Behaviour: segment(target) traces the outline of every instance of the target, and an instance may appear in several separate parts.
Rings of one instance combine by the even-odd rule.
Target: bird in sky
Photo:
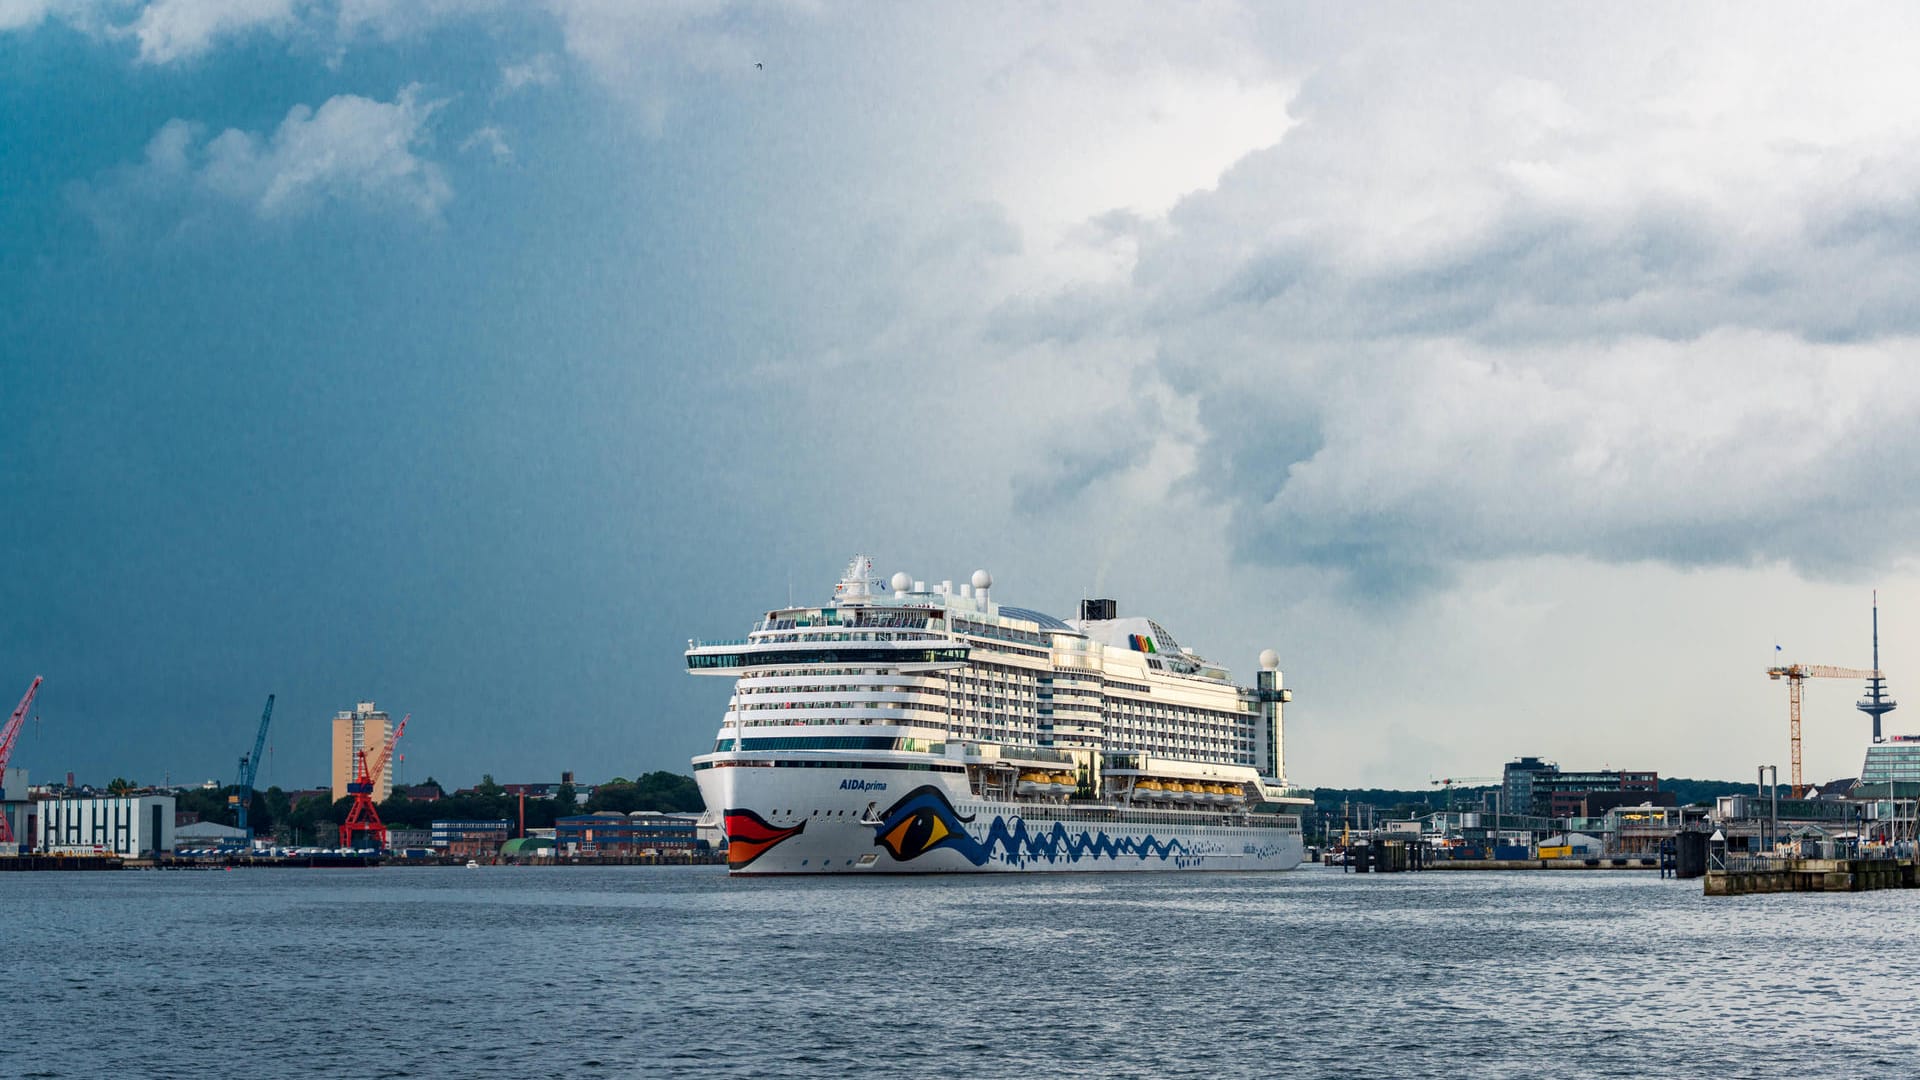
[[[763,70],[764,66],[762,62],[756,62],[755,64],[756,70]]]

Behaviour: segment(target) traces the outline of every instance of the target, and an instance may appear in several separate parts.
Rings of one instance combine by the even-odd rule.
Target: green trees
[[[620,778],[598,786],[586,806],[586,812],[613,811],[623,813],[640,811],[681,812],[699,812],[704,806],[693,778],[665,771],[655,771],[641,776],[637,781],[627,782]]]
[[[324,795],[309,795],[290,808],[286,818],[289,840],[295,844],[332,844],[337,835],[334,831],[338,822],[329,818],[332,805]],[[329,834],[322,836],[323,831]]]

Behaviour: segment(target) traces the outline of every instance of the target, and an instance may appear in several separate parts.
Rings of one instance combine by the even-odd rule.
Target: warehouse
[[[45,799],[37,804],[40,833],[36,850],[45,853],[98,852],[134,857],[172,851],[175,831],[175,799],[169,795]]]

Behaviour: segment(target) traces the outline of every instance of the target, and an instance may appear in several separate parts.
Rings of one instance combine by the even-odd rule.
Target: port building
[[[61,798],[36,802],[39,818],[39,835],[35,850],[42,853],[102,853],[134,858],[172,851],[175,841],[175,797],[168,795]]]
[[[638,855],[648,853],[690,853],[707,846],[699,835],[699,814],[638,811],[628,814],[604,811],[599,813],[558,818],[555,825],[555,837],[558,847],[570,854],[601,855]]]
[[[1614,807],[1650,801],[1655,805],[1674,805],[1672,796],[1660,793],[1657,772],[1623,770],[1563,771],[1557,763],[1530,756],[1518,758],[1504,766],[1501,792],[1503,813],[1548,818],[1597,817]]]
[[[21,851],[32,850],[38,821],[33,802],[28,799],[29,781],[27,770],[9,767],[0,773],[0,815],[6,819],[15,844],[12,849],[0,849],[0,854],[16,854]]]
[[[513,836],[514,824],[510,820],[438,820],[431,822],[430,845],[443,854],[454,857],[471,857],[494,854]]]
[[[391,736],[393,727],[389,714],[376,709],[373,701],[361,701],[353,709],[338,712],[332,722],[331,792],[335,801],[349,796],[348,786],[354,779],[358,753],[365,750],[371,762],[377,758]],[[391,792],[391,761],[373,779],[374,791],[370,794],[375,803],[386,801]]]
[[[172,850],[177,851],[217,848],[234,849],[246,849],[251,847],[251,839],[247,831],[213,822],[197,821],[175,827]]]
[[[1868,746],[1860,775],[1853,787],[1857,797],[1877,796],[1911,798],[1920,795],[1920,736],[1910,735],[1887,736],[1885,741]]]

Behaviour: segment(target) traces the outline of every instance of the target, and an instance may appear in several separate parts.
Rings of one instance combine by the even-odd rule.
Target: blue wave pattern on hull
[[[1010,830],[1004,817],[995,816],[984,845],[976,844],[980,856],[967,855],[975,865],[983,865],[999,847],[1001,860],[1016,866],[1035,860],[1077,862],[1083,859],[1136,857],[1143,861],[1154,858],[1164,860],[1189,853],[1179,839],[1160,841],[1150,834],[1139,840],[1128,837],[1115,841],[1103,831],[1096,834],[1084,831],[1075,838],[1060,822],[1038,833],[1029,833],[1025,819],[1018,819]]]
[[[907,862],[938,849],[951,849],[977,867],[997,857],[1008,865],[1020,866],[1032,861],[1077,862],[1086,859],[1184,860],[1202,855],[1178,839],[1159,839],[1150,834],[1142,838],[1124,837],[1116,840],[1103,831],[1084,830],[1075,835],[1060,822],[1039,831],[1030,831],[1024,819],[1016,818],[1010,827],[1005,817],[995,816],[984,841],[975,838],[968,827],[975,818],[958,813],[941,789],[925,784],[909,792],[882,814],[875,828],[875,845],[885,848],[897,861]]]

